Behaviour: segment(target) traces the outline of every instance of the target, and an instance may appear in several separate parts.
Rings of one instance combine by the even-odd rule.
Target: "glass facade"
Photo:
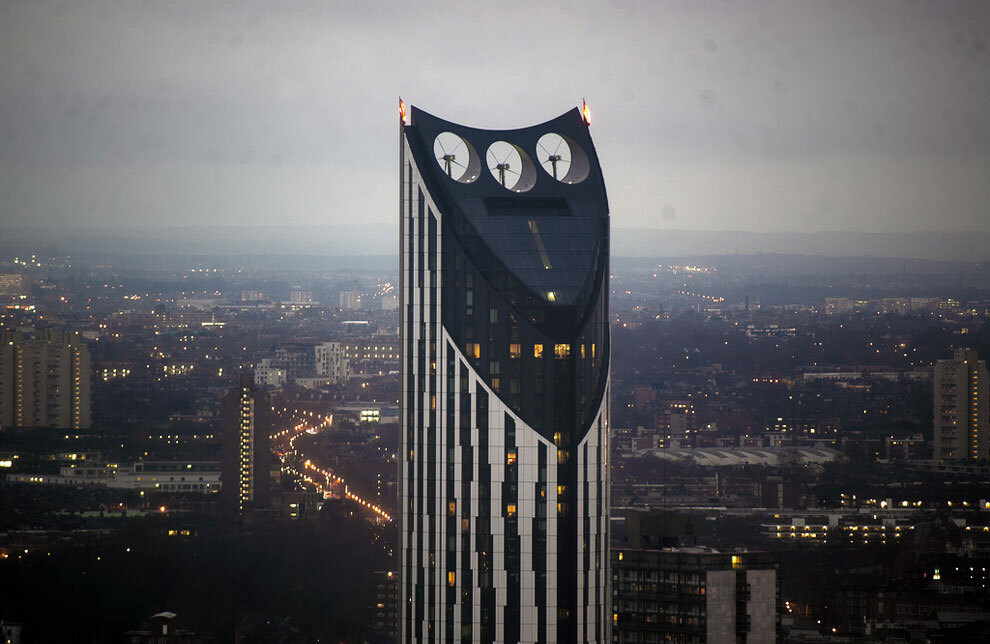
[[[403,641],[560,642],[605,642],[610,622],[607,564],[608,495],[607,444],[609,216],[604,188],[588,129],[576,109],[548,123],[521,130],[495,132],[465,128],[414,109],[401,137],[401,308],[402,358],[401,569],[404,598],[400,631]],[[548,132],[559,132],[580,149],[588,170],[580,183],[567,184],[537,169],[530,173],[525,194],[513,193],[483,171],[475,181],[454,180],[445,170],[458,161],[453,153],[434,158],[437,136],[451,131],[476,150],[486,150],[493,141],[510,141],[524,155],[536,152],[535,141]]]

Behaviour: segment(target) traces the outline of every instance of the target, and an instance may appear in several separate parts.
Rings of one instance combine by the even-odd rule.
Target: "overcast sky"
[[[731,1],[399,2],[147,0],[0,0],[0,225],[326,225],[393,222],[397,216],[397,95],[441,117],[477,127],[519,127],[547,120],[588,99],[594,113],[592,131],[604,169],[614,226],[742,231],[990,231],[990,2]]]

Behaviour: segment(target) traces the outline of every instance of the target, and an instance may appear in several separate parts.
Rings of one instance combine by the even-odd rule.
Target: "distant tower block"
[[[976,350],[961,348],[956,350],[952,360],[939,360],[936,365],[934,375],[934,460],[990,459],[990,426],[987,407],[990,391],[986,362],[979,359]]]
[[[272,416],[271,399],[268,393],[255,387],[253,374],[248,373],[240,375],[238,385],[224,395],[222,402],[223,420],[221,483],[222,498],[226,511],[241,516],[249,509],[268,506],[269,500],[269,471],[271,455],[268,442],[272,429]]]
[[[608,545],[609,217],[604,184],[586,118],[578,108],[544,124],[511,131],[480,130],[450,123],[403,104],[400,138],[400,361],[400,642],[609,642],[611,623]]]

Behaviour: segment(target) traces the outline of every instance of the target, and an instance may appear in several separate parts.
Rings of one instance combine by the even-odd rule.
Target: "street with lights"
[[[339,473],[333,471],[323,460],[326,455],[325,451],[317,448],[315,438],[333,427],[333,415],[306,411],[284,409],[282,416],[285,422],[285,427],[271,437],[273,450],[279,459],[282,476],[293,478],[300,487],[314,490],[325,499],[337,498],[351,501],[367,511],[368,518],[378,524],[393,522],[393,518],[380,503],[373,502],[353,489]]]

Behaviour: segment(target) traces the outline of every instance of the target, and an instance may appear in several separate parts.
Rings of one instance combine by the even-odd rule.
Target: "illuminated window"
[[[451,515],[456,515],[456,502],[452,501],[448,503],[448,513]]]
[[[508,504],[506,508],[507,516],[511,517],[516,515],[516,505],[514,504]]]
[[[521,343],[510,343],[509,348],[509,354],[510,358],[519,358],[521,355]]]
[[[533,352],[534,358],[542,358],[543,354],[543,344],[534,344]]]
[[[466,343],[466,353],[468,357],[472,357],[476,359],[480,358],[480,343]]]
[[[548,291],[547,294],[547,300],[550,302],[555,302],[556,300],[556,296],[554,291]]]
[[[556,359],[567,359],[570,355],[570,345],[565,343],[566,344],[554,344],[554,354]]]
[[[456,582],[456,573],[453,571],[448,571],[447,579],[449,587],[454,587]]]
[[[516,452],[508,452],[506,456],[506,461],[508,465],[516,464],[517,458]]]

